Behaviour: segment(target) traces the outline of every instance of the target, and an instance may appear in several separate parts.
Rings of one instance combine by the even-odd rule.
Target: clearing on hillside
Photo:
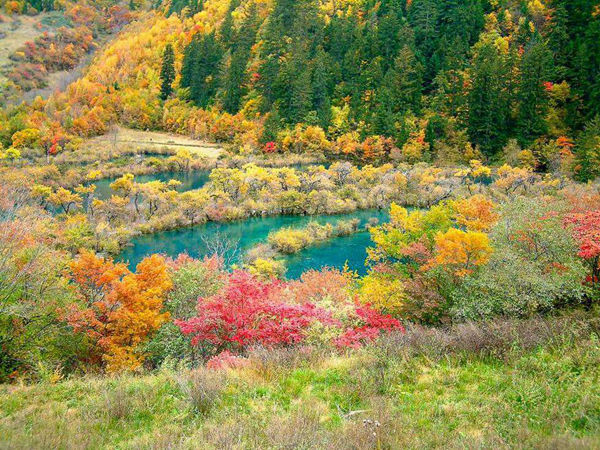
[[[85,145],[91,148],[97,147],[106,149],[108,151],[119,153],[127,149],[137,148],[141,151],[154,151],[159,152],[163,151],[174,152],[183,149],[187,150],[191,153],[206,158],[217,158],[224,150],[217,144],[209,143],[178,135],[166,133],[136,130],[119,127],[116,127],[104,135],[90,139]]]
[[[14,16],[16,17],[2,16],[0,19],[0,68],[3,72],[14,63],[8,57],[28,42],[32,41],[49,28],[42,26],[41,21],[47,15],[41,14],[36,16]],[[3,81],[7,80],[4,75],[0,75]]]

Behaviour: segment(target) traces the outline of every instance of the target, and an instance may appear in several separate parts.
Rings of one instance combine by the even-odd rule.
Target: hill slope
[[[0,433],[7,448],[98,448],[107,447],[130,448],[381,448],[466,447],[592,448],[600,445],[600,401],[598,325],[594,320],[571,317],[565,319],[533,320],[526,322],[499,322],[492,326],[459,326],[446,333],[416,329],[347,358],[323,354],[302,354],[295,351],[255,352],[248,367],[215,371],[200,369],[192,372],[165,369],[154,376],[74,379],[51,384],[52,373],[47,382],[32,386],[4,386],[0,388]]]
[[[261,1],[249,0],[226,2],[210,0],[203,2],[172,2],[160,9],[137,14],[138,20],[100,53],[84,77],[47,102],[34,102],[28,111],[19,109],[7,112],[0,136],[4,147],[11,146],[13,133],[28,128],[40,129],[46,141],[75,142],[77,137],[103,134],[112,122],[132,128],[160,130],[231,144],[234,151],[247,152],[325,151],[374,163],[393,159],[409,162],[430,161],[455,164],[481,158],[529,166],[540,171],[560,171],[587,180],[598,175],[598,156],[593,137],[598,134],[599,76],[600,2],[551,0],[529,2],[472,0],[465,2],[420,0],[375,2],[368,0],[326,2],[286,0]],[[163,57],[169,44],[175,51],[168,81],[161,78]]]

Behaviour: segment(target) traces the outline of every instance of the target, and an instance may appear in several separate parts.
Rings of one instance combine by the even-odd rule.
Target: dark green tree
[[[167,44],[163,53],[162,63],[160,75],[161,85],[160,99],[165,100],[172,94],[173,90],[172,86],[175,79],[175,70],[174,65],[175,57],[173,47],[170,43]]]
[[[219,36],[221,44],[225,47],[231,44],[233,40],[234,32],[234,28],[233,13],[239,5],[239,0],[232,0],[230,3],[229,8],[225,17],[221,25],[219,32]]]
[[[260,140],[263,145],[269,142],[275,142],[277,138],[278,133],[282,128],[282,122],[281,117],[278,110],[276,105],[267,116],[264,123],[262,135]]]
[[[187,11],[188,15],[192,15],[198,12],[202,11],[204,2],[203,0],[172,0],[169,5],[169,8],[166,15],[174,14],[172,13],[178,14],[184,11]]]
[[[578,170],[576,174],[576,178],[581,181],[586,182],[594,179],[600,176],[600,115],[587,123],[584,130],[576,141],[576,158]]]
[[[312,107],[312,97],[311,74],[309,65],[306,54],[300,50],[296,50],[289,62],[282,69],[277,80],[277,84],[280,90],[278,97],[281,101],[280,106],[283,117],[290,124],[302,122]]]
[[[467,98],[468,111],[467,122],[467,127],[470,139],[476,145],[488,156],[493,156],[504,144],[506,140],[506,132],[510,110],[506,90],[508,82],[506,57],[498,50],[492,42],[482,42],[477,48],[472,64],[472,85]]]
[[[241,49],[235,49],[232,54],[222,82],[222,102],[224,110],[232,114],[237,113],[240,107],[241,100],[246,90],[244,84],[246,76],[246,66],[248,61],[249,53]]]
[[[395,1],[393,4],[388,4],[382,5],[382,17],[380,17],[377,29],[378,48],[385,61],[389,61],[389,65],[393,62],[394,58],[402,44],[400,33],[402,28],[403,21],[400,3]]]
[[[184,50],[183,62],[181,72],[181,79],[180,83],[183,88],[191,88],[194,81],[197,62],[197,57],[199,53],[200,41],[200,36],[195,36]]]
[[[364,128],[363,135],[364,138],[368,134],[375,134],[378,122],[377,118],[380,110],[380,105],[378,101],[377,94],[378,88],[382,85],[385,75],[383,69],[383,57],[377,57],[362,65],[362,69],[359,77],[356,81],[354,85],[353,93],[350,104],[353,110],[351,114],[352,118],[358,122],[362,121],[368,126]]]
[[[182,69],[181,86],[189,89],[190,97],[198,106],[205,108],[212,101],[217,90],[219,77],[219,64],[223,55],[223,50],[219,44],[214,33],[203,35],[198,35],[194,37],[184,52],[184,57]]]
[[[319,124],[322,128],[327,129],[331,119],[331,106],[330,93],[332,76],[331,69],[332,64],[322,47],[319,47],[314,62],[312,78],[312,95],[313,109],[316,113],[318,118]]]
[[[423,85],[424,68],[417,59],[412,49],[405,45],[400,50],[391,67],[387,72],[377,92],[378,107],[376,112],[374,133],[392,136],[396,131],[396,122],[400,121],[409,111],[416,113],[420,111]]]
[[[247,92],[246,82],[247,83],[246,71],[251,52],[251,48],[255,41],[258,27],[257,15],[255,7],[251,7],[247,13],[247,15],[241,26],[240,30],[233,40],[230,59],[222,78],[221,89],[221,93],[223,108],[228,112],[232,114],[238,112],[242,99]]]
[[[288,48],[289,44],[293,39],[290,35],[296,19],[298,10],[298,0],[275,0],[273,10],[268,19],[262,32],[261,39],[263,43],[260,56],[261,64],[258,72],[260,77],[257,86],[265,101],[265,107],[268,111],[282,92],[287,90],[286,86],[282,85],[281,81],[287,81],[280,74],[283,64],[284,56]]]
[[[584,107],[584,113],[586,118],[590,118],[594,117],[600,113],[600,18],[598,15],[600,10],[600,6],[597,1],[584,2],[579,0],[574,3],[581,4],[581,10],[585,11],[595,7],[596,9],[591,10],[583,28],[581,37],[573,35],[572,38],[576,43],[571,73],[576,90],[582,100]]]
[[[55,9],[55,4],[54,0],[27,0],[25,5],[30,5],[38,11],[51,11]]]
[[[517,94],[518,106],[517,128],[519,141],[522,146],[528,146],[536,139],[547,132],[546,118],[548,107],[548,93],[544,84],[552,78],[552,56],[544,42],[538,37],[529,43],[525,50],[521,60],[519,85]]]
[[[585,120],[590,120],[600,113],[600,22],[597,10],[600,5],[597,0],[551,0],[552,10],[550,23],[548,29],[549,47],[552,51],[557,69],[557,77],[566,79],[573,91],[580,101],[579,107],[573,111],[570,118],[573,126],[580,127]]]
[[[387,72],[384,80],[384,84],[387,96],[392,105],[395,112],[405,112],[409,110],[416,112],[420,111],[423,85],[424,67],[417,58],[413,50],[409,46],[404,46],[399,52],[397,57],[394,60],[393,66]]]

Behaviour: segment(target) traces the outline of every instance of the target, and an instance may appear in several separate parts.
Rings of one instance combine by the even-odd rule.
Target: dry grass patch
[[[187,150],[193,155],[201,157],[215,159],[224,151],[219,145],[205,142],[179,135],[159,132],[135,130],[121,127],[116,127],[105,135],[93,138],[89,140],[84,144],[86,147],[99,148],[117,155],[123,153],[132,151],[166,153],[175,153],[180,150]]]

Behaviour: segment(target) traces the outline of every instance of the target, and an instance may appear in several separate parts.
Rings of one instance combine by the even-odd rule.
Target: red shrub
[[[383,314],[367,305],[357,306],[356,313],[362,323],[361,325],[349,329],[335,341],[335,345],[340,348],[348,347],[351,348],[358,348],[365,343],[373,341],[379,337],[382,332],[400,331],[404,331],[404,329],[399,321],[388,315]]]
[[[265,347],[287,346],[301,343],[305,338],[310,327],[317,323],[338,329],[340,337],[333,342],[338,347],[358,347],[364,343],[375,339],[383,332],[402,329],[400,322],[390,316],[382,314],[368,306],[355,304],[348,301],[334,305],[331,310],[306,301],[296,302],[287,300],[287,295],[296,296],[289,286],[299,286],[298,281],[289,285],[280,281],[263,282],[244,271],[236,271],[229,276],[229,281],[219,294],[198,300],[197,316],[185,321],[176,320],[175,323],[184,334],[192,335],[192,345],[197,345],[201,342],[213,344],[217,353],[229,350],[238,354],[251,346],[258,345]],[[347,317],[340,317],[339,311],[347,311]],[[219,364],[217,360],[210,364]]]
[[[264,147],[264,153],[273,153],[277,151],[277,147],[275,143],[275,142],[270,141],[272,142],[267,142]]]
[[[600,209],[593,211],[589,211],[569,215],[565,220],[566,224],[573,226],[573,235],[579,246],[579,256],[588,262],[591,267],[591,274],[588,280],[593,283],[600,283]]]
[[[283,303],[280,299],[285,285],[279,281],[263,282],[244,271],[236,271],[230,277],[229,282],[222,293],[198,300],[198,316],[185,321],[175,321],[183,333],[193,335],[192,344],[196,345],[201,341],[206,341],[216,346],[218,350],[231,349],[241,350],[250,345],[274,346],[298,343],[303,339],[303,332],[316,320],[330,323],[334,321],[328,312],[308,303],[303,305]]]

